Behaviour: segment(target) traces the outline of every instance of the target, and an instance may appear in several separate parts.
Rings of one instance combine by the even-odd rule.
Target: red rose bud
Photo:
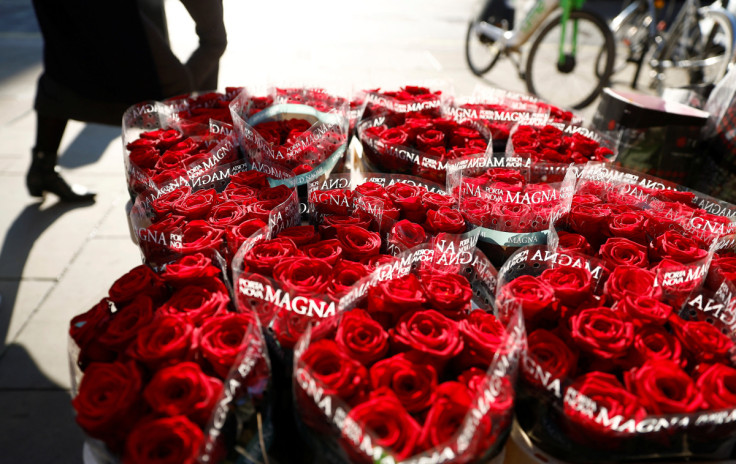
[[[162,415],[169,416],[183,415],[203,429],[206,426],[222,391],[223,384],[219,379],[210,377],[203,373],[199,365],[193,362],[186,362],[164,368],[155,373],[153,377],[144,390],[143,395],[150,407],[156,412]]]
[[[692,378],[674,362],[661,360],[647,362],[641,366],[624,373],[624,378],[627,388],[638,397],[643,405],[649,413],[658,415],[665,414],[690,413],[696,411],[701,405],[702,397]]]
[[[174,416],[154,419],[138,424],[128,438],[123,459],[123,464],[144,464],[158,462],[162,462],[160,456],[166,456],[166,463],[196,464],[199,450],[204,440],[203,431],[184,416]]]

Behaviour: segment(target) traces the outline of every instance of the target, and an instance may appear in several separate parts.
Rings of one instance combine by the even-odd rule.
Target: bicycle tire
[[[559,46],[559,37],[562,15],[558,14],[548,22],[535,38],[531,46],[526,63],[525,78],[528,91],[542,99],[565,108],[581,109],[591,104],[598,96],[608,83],[613,70],[615,55],[615,47],[613,35],[607,23],[596,14],[582,10],[577,10],[570,13],[570,24],[577,20],[578,28],[578,56],[574,57],[571,70],[562,69],[558,66]],[[598,54],[605,51],[605,66],[602,71],[598,69]],[[582,96],[579,95],[580,86],[584,81],[592,83],[588,86],[583,86]],[[554,78],[555,76],[563,78],[563,82]],[[575,77],[575,82],[570,82],[570,77]],[[569,87],[566,92],[561,92],[565,87]],[[587,66],[592,68],[588,73]],[[589,44],[586,40],[592,40]]]
[[[706,10],[701,10],[702,17],[692,31],[686,31],[686,24],[682,22],[678,23],[667,36],[662,47],[654,56],[652,62],[657,63],[653,67],[657,74],[652,87],[661,92],[664,87],[674,87],[690,85],[698,85],[715,84],[724,77],[733,61],[734,45],[734,32],[727,17],[718,11]],[[711,20],[713,26],[702,32],[701,25]],[[682,37],[686,34],[692,34],[692,42],[683,47],[681,42],[686,42],[689,37]],[[701,70],[701,66],[694,66],[693,63],[709,63]]]
[[[491,70],[500,57],[501,51],[493,48],[495,42],[490,39],[486,39],[483,42],[475,31],[476,21],[470,21],[466,35],[465,46],[465,53],[466,61],[472,73],[478,76],[482,76]],[[478,54],[482,54],[488,51],[487,63],[474,57],[476,50]]]

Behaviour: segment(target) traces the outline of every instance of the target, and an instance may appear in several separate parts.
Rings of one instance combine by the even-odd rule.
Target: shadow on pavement
[[[4,292],[0,301],[0,359],[5,355],[5,343],[17,298],[18,289],[23,271],[31,250],[35,242],[45,230],[49,228],[57,219],[67,212],[77,208],[90,206],[93,204],[73,204],[58,202],[47,208],[42,208],[43,202],[36,202],[26,206],[11,224],[7,231],[4,243],[0,249],[0,274],[10,290]]]
[[[64,153],[60,155],[58,165],[69,168],[75,168],[95,163],[100,159],[112,140],[120,136],[121,132],[121,126],[116,126],[95,124],[87,123],[83,129],[66,149]]]
[[[0,461],[8,463],[61,464],[81,464],[84,436],[81,430],[74,422],[74,415],[69,392],[60,386],[55,384],[45,376],[23,346],[12,344],[5,349],[15,360],[13,367],[24,371],[24,375],[29,375],[34,378],[45,378],[50,387],[37,389],[19,388],[0,388],[0,408],[3,418],[0,422],[0,449],[3,453]]]

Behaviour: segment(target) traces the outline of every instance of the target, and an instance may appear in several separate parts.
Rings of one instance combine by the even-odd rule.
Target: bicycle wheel
[[[562,32],[561,13],[550,20],[536,37],[529,52],[526,65],[525,80],[529,92],[551,103],[565,108],[580,109],[591,104],[607,84],[613,70],[615,55],[615,46],[612,32],[604,20],[592,13],[578,10],[571,12],[564,48],[563,60],[560,62],[560,37]],[[573,54],[573,27],[577,23],[577,50]],[[599,68],[599,56],[605,65]]]
[[[663,46],[653,58],[652,66],[657,73],[652,87],[660,91],[665,87],[678,87],[691,85],[714,84],[724,77],[732,62],[734,50],[734,32],[728,18],[720,12],[701,8],[698,21],[679,21],[666,38]]]
[[[502,51],[495,40],[481,32],[480,27],[483,23],[506,29],[511,29],[514,11],[506,5],[505,0],[486,0],[482,6],[482,10],[470,22],[468,26],[465,43],[465,52],[466,60],[472,72],[476,75],[481,76],[489,71],[499,59]]]
[[[498,60],[501,52],[492,39],[486,38],[481,38],[476,31],[476,22],[470,22],[468,27],[465,44],[465,56],[470,69],[476,76],[481,76],[488,72],[495,64]]]

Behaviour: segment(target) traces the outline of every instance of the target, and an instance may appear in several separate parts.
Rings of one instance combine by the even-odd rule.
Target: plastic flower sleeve
[[[318,456],[331,462],[485,462],[501,452],[511,426],[515,376],[519,354],[524,342],[523,324],[517,310],[499,316],[492,307],[495,270],[483,255],[474,250],[472,238],[457,238],[419,246],[401,254],[358,283],[340,302],[338,317],[323,322],[305,333],[295,350],[294,371],[294,392],[300,420]],[[452,296],[442,292],[446,284],[453,289]],[[419,325],[426,329],[427,338],[423,341]]]
[[[75,317],[70,324],[70,360],[76,421],[88,437],[87,442],[100,462],[142,462],[143,456],[166,454],[182,462],[220,463],[227,462],[261,462],[269,451],[273,427],[269,400],[270,368],[257,318],[234,311],[228,286],[220,279],[225,276],[222,262],[197,253],[169,263],[159,273],[144,265],[135,267],[115,281],[104,298],[88,311]]]
[[[231,104],[230,108],[240,144],[253,168],[271,174],[269,167],[275,165],[294,171],[294,176],[288,179],[273,175],[272,185],[283,184],[300,187],[302,197],[306,196],[306,184],[315,178],[341,169],[347,145],[348,123],[348,103],[346,99],[332,96],[319,89],[271,89],[266,97],[256,97],[247,87]]]
[[[244,163],[217,167],[192,179],[192,184],[183,186],[174,185],[142,194],[138,197],[130,212],[130,222],[145,262],[157,267],[170,260],[170,256],[206,250],[217,250],[229,262],[244,240],[256,230],[266,225],[278,230],[298,224],[300,219],[298,200],[295,190],[285,186],[269,187],[265,174],[247,170]]]
[[[434,118],[418,118],[399,113],[395,113],[362,120],[357,127],[358,136],[363,148],[364,171],[380,171],[418,176],[441,184],[445,183],[446,167],[449,162],[460,157],[476,153],[485,153],[490,156],[492,149],[490,131],[478,122],[467,120],[458,123],[450,115]]]
[[[448,166],[448,189],[458,201],[458,207],[469,223],[481,228],[479,247],[495,265],[501,266],[516,249],[525,245],[546,243],[551,217],[555,214],[560,215],[569,208],[576,181],[575,173],[567,173],[567,166],[541,164],[519,157],[484,157],[472,156],[456,160]]]
[[[454,201],[438,184],[416,177],[400,175],[363,172],[359,173],[334,175],[310,183],[309,201],[310,222],[318,227],[324,237],[334,236],[340,224],[359,224],[379,234],[382,240],[381,253],[393,255],[424,242],[443,232],[457,234],[465,232],[468,228],[466,222],[454,207]]]
[[[547,120],[549,121],[522,121],[515,125],[511,130],[505,149],[506,156],[529,158],[534,162],[539,162],[565,164],[584,164],[590,161],[613,162],[616,158],[620,133],[612,132],[605,134],[582,126]]]
[[[145,190],[173,183],[187,184],[204,171],[223,165],[235,163],[240,157],[231,126],[222,122],[211,120],[204,122],[190,121],[180,118],[182,109],[171,104],[155,102],[135,105],[128,109],[123,118],[123,139],[128,186],[132,199]]]
[[[517,123],[544,123],[550,119],[550,113],[547,107],[542,108],[535,102],[506,93],[499,92],[498,94],[489,94],[474,97],[454,99],[448,111],[456,121],[471,120],[478,121],[490,130],[493,143],[493,153],[501,153],[505,151],[510,132]]]
[[[379,116],[396,115],[402,115],[410,118],[414,117],[433,118],[441,116],[444,102],[453,92],[452,87],[448,82],[440,80],[430,80],[421,82],[409,83],[400,87],[391,87],[385,89],[378,88],[365,91],[363,110],[359,119],[371,119]]]
[[[523,248],[509,259],[499,272],[498,305],[522,304],[528,335],[528,349],[522,364],[522,380],[516,416],[523,432],[534,445],[555,458],[575,462],[638,461],[656,457],[670,459],[723,459],[722,451],[703,443],[703,431],[712,426],[710,406],[704,406],[700,395],[708,381],[701,379],[704,359],[729,359],[726,353],[733,342],[718,329],[688,322],[706,296],[698,297],[719,246],[723,248],[722,232],[729,230],[730,219],[712,215],[697,207],[698,203],[711,209],[717,205],[693,192],[678,191],[654,179],[591,162],[581,170],[569,212],[553,218],[548,247]],[[696,306],[693,314],[682,306],[690,301]]]

